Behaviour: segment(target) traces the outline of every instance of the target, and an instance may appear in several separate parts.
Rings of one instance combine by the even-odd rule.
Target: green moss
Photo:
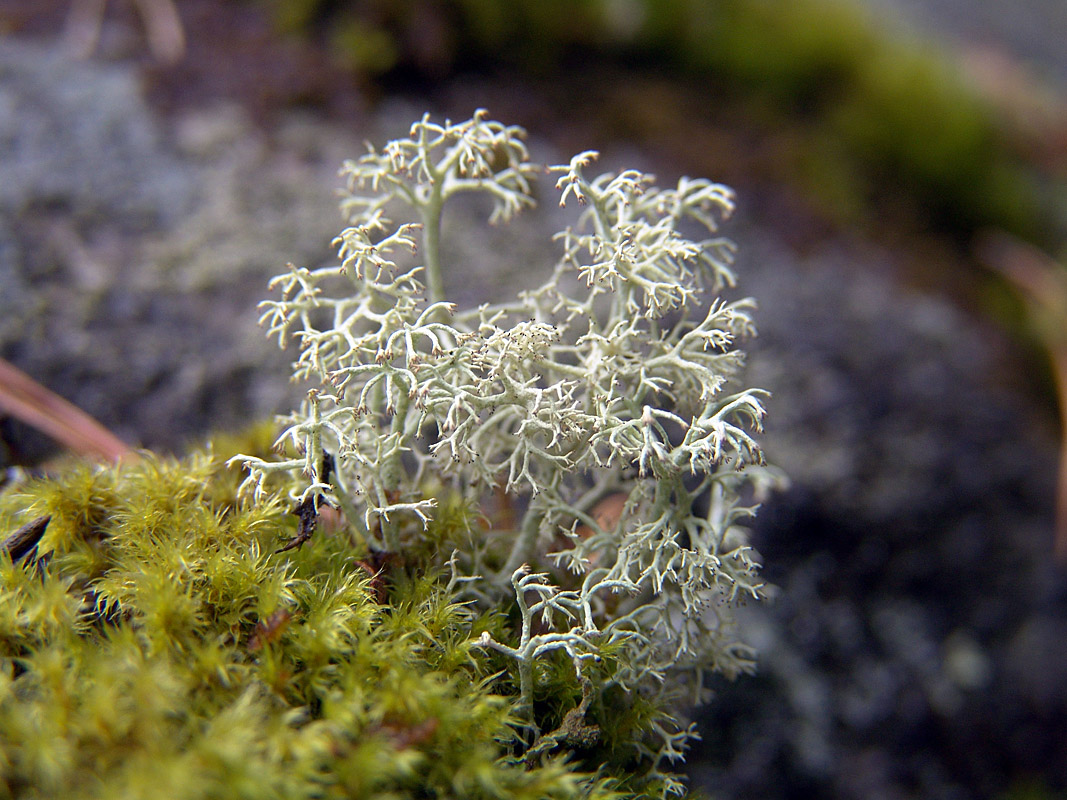
[[[334,23],[329,40],[329,50],[335,62],[345,68],[356,72],[374,75],[380,75],[388,72],[396,66],[400,58],[397,43],[387,31],[369,24],[357,17],[345,17]]]
[[[522,762],[513,680],[501,658],[474,644],[483,630],[507,637],[506,613],[477,614],[452,599],[435,548],[371,569],[371,555],[355,553],[343,530],[320,534],[298,551],[274,553],[295,532],[296,518],[278,497],[254,504],[237,499],[233,477],[218,459],[202,453],[180,461],[149,456],[134,464],[109,468],[78,466],[10,489],[0,496],[0,519],[7,530],[47,513],[53,519],[36,551],[17,564],[0,555],[0,797],[151,797],[165,786],[171,798],[430,797],[556,798],[620,796],[619,784],[638,794],[662,791],[662,780],[644,781],[637,753],[646,729],[619,728],[631,754],[612,769],[560,747],[531,767]],[[572,670],[546,676],[540,692],[560,695],[552,713],[557,718],[581,696]],[[471,510],[458,505],[436,523],[469,531]],[[597,720],[608,728],[614,712],[601,702]],[[438,530],[437,546],[458,533]]]
[[[854,162],[865,166],[865,172],[883,186],[895,182],[907,188],[931,212],[954,229],[972,230],[992,223],[1024,235],[1036,235],[1031,223],[1038,212],[1020,167],[1010,160],[995,126],[993,112],[983,104],[939,55],[921,48],[884,45],[862,61],[841,101],[828,111],[823,131],[841,141]]]
[[[719,0],[706,5],[709,10],[697,22],[679,30],[684,46],[677,58],[686,69],[714,75],[733,89],[768,96],[782,109],[798,113],[810,113],[835,96],[853,77],[872,51],[877,49],[877,36],[867,17],[855,3],[838,0]]]

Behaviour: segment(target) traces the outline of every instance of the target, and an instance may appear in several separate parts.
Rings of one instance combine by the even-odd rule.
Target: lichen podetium
[[[342,204],[350,225],[338,236],[339,264],[318,269],[291,266],[271,283],[282,296],[264,303],[263,321],[282,346],[294,335],[300,348],[293,375],[315,385],[280,437],[281,460],[237,457],[248,469],[247,489],[262,492],[268,476],[285,475],[295,500],[336,506],[368,549],[395,553],[417,547],[436,517],[438,496],[449,492],[482,509],[504,497],[509,509],[447,557],[456,590],[486,607],[509,602],[517,623],[516,639],[502,642],[486,631],[479,643],[515,662],[527,726],[537,735],[539,683],[553,658],[573,665],[574,684],[640,695],[662,710],[654,766],[680,757],[691,730],[674,716],[682,696],[698,701],[709,670],[734,675],[751,667],[753,654],[738,638],[732,610],[738,600],[760,597],[761,584],[743,523],[753,512],[746,486],[762,491],[776,480],[753,435],[761,429],[763,392],[738,385],[743,356],[736,343],[754,333],[751,299],[726,300],[721,293],[735,285],[734,245],[717,231],[735,207],[732,190],[707,180],[684,178],[668,189],[636,170],[586,177],[598,154],[584,151],[563,165],[544,167],[530,163],[522,129],[492,121],[480,110],[465,123],[435,122],[427,115],[403,137],[343,165],[349,191]],[[504,304],[457,310],[444,293],[441,229],[442,210],[457,193],[482,192],[494,202],[490,223],[507,222],[533,202],[533,182],[545,173],[554,176],[561,206],[577,206],[574,224],[554,237],[557,263],[543,285]],[[621,514],[597,514],[598,503],[619,496]]]

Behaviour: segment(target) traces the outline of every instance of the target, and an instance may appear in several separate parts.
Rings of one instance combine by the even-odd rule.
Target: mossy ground
[[[351,540],[343,527],[321,532],[299,550],[276,552],[297,530],[288,502],[275,498],[254,504],[235,495],[241,475],[208,453],[180,460],[150,456],[108,469],[78,463],[0,494],[0,531],[10,531],[39,516],[52,517],[36,550],[14,564],[7,553],[0,560],[0,797],[143,797],[198,798],[464,797],[553,798],[658,794],[663,786],[643,778],[639,747],[653,713],[630,701],[605,706],[601,696],[589,711],[589,724],[607,729],[598,746],[577,753],[558,747],[527,765],[512,679],[500,657],[475,645],[482,631],[509,637],[507,609],[484,613],[454,600],[435,554],[451,533],[438,531],[427,547],[383,566]],[[537,712],[543,725],[553,725],[582,699],[573,671],[545,669]],[[458,526],[472,519],[458,510],[446,518]]]

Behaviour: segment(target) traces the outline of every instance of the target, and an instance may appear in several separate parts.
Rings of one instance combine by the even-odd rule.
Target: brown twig
[[[318,498],[309,496],[298,504],[292,513],[298,516],[299,522],[297,534],[288,541],[281,547],[274,551],[277,554],[299,548],[311,538],[317,526],[319,518],[319,513],[317,504]]]
[[[59,396],[42,386],[9,363],[0,358],[0,410],[43,432],[74,452],[87,457],[114,461],[134,456],[132,449],[90,416]]]
[[[17,529],[0,543],[0,552],[6,552],[13,562],[17,562],[37,545],[44,533],[52,516],[43,516],[33,520]]]

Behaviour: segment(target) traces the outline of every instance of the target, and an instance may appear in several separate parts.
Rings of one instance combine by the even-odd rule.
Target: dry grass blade
[[[133,0],[143,21],[147,43],[152,55],[163,64],[173,65],[182,59],[186,50],[185,31],[173,0]],[[65,35],[70,47],[79,58],[88,58],[96,49],[99,44],[107,0],[73,0],[68,16]]]
[[[41,431],[78,455],[112,461],[132,457],[132,449],[93,418],[70,403],[44,387],[4,360],[0,359],[0,410]]]

